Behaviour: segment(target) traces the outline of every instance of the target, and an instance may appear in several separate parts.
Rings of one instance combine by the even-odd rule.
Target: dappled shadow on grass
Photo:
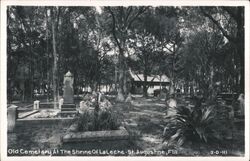
[[[56,125],[47,125],[29,126],[25,126],[19,127],[15,129],[15,133],[8,133],[8,149],[25,150],[43,150],[52,151],[55,149],[59,150],[59,153],[53,154],[51,155],[58,156],[87,156],[90,154],[84,153],[73,153],[73,151],[98,151],[98,153],[93,152],[90,156],[100,156],[105,155],[103,156],[110,155],[105,152],[101,152],[104,151],[115,150],[127,152],[128,150],[135,149],[140,149],[134,143],[127,140],[121,140],[111,141],[107,140],[103,141],[83,142],[65,143],[62,142],[62,137],[66,132],[69,125],[58,124]],[[43,154],[24,154],[18,153],[16,154],[11,154],[7,156],[38,156]],[[119,153],[114,155],[128,155],[124,154]],[[70,153],[65,152],[70,150]],[[44,155],[50,155],[49,153]]]
[[[148,99],[140,98],[136,98],[130,103],[120,103],[113,101],[113,109],[115,113],[117,113],[119,119],[123,122],[123,126],[126,128],[130,135],[128,140],[118,141],[93,142],[87,143],[85,142],[69,144],[62,144],[61,138],[66,131],[69,125],[60,124],[52,125],[23,126],[16,129],[15,133],[8,133],[8,148],[40,149],[55,149],[53,148],[69,150],[71,149],[88,150],[94,149],[105,150],[125,150],[123,151],[132,150],[161,150],[176,149],[178,152],[177,156],[223,156],[223,154],[216,155],[216,153],[210,154],[217,150],[221,152],[226,151],[226,156],[241,156],[244,152],[244,130],[240,129],[235,129],[233,134],[234,134],[233,140],[226,140],[210,143],[203,143],[187,142],[181,147],[176,148],[174,147],[165,147],[162,141],[162,136],[164,127],[168,121],[168,120],[164,118],[166,109],[164,101],[153,98]],[[86,156],[89,154],[75,154],[78,156]],[[61,153],[56,155],[70,155]]]
[[[152,98],[148,99],[138,98],[130,103],[115,103],[114,108],[120,114],[121,118],[125,121],[126,127],[129,133],[134,136],[133,139],[134,144],[144,150],[153,149],[157,150],[166,149],[176,149],[178,152],[177,156],[242,156],[244,153],[244,130],[234,130],[232,135],[234,135],[232,140],[225,140],[217,141],[209,143],[201,143],[189,142],[185,143],[182,147],[166,147],[162,141],[162,136],[164,127],[168,121],[164,116],[167,109],[164,105],[164,101],[157,99]],[[185,100],[178,100],[183,105],[185,105]],[[215,153],[219,151],[219,154]]]
[[[244,136],[235,136],[233,140],[226,140],[209,143],[188,142],[181,147],[177,149],[180,151],[182,156],[244,156],[244,144],[242,141],[244,140]]]
[[[130,103],[117,103],[114,105],[114,109],[119,113],[121,118],[124,120],[126,129],[127,129],[130,134],[131,138],[131,142],[133,142],[138,148],[143,150],[154,149],[160,149],[160,147],[162,139],[161,140],[164,124],[163,119],[166,108],[163,101],[160,101],[156,99],[152,98],[151,99],[137,98],[138,99],[134,100]]]
[[[59,124],[55,125],[40,125],[34,126],[36,125],[28,126],[20,126],[16,128],[14,133],[8,133],[8,148],[12,148],[21,149],[25,148],[26,149],[44,149],[57,148],[61,143],[61,134],[63,134],[66,130],[66,129],[63,125]]]
[[[162,135],[163,127],[164,124],[160,121],[162,120],[158,120],[154,118],[146,117],[139,117],[138,122],[138,130],[145,134],[149,134],[161,136]],[[154,119],[158,122],[154,122],[152,121]]]

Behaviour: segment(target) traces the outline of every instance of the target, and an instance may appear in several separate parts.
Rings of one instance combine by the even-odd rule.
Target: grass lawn
[[[229,140],[212,144],[187,142],[181,147],[177,149],[171,148],[166,148],[165,144],[162,142],[163,138],[162,137],[164,126],[167,124],[168,120],[164,119],[166,111],[166,106],[164,101],[157,98],[150,98],[146,99],[141,97],[135,97],[131,103],[119,103],[111,100],[114,110],[118,115],[123,124],[130,134],[130,138],[128,141],[116,142],[100,142],[84,143],[64,144],[61,142],[61,138],[70,125],[61,124],[55,125],[45,125],[33,126],[17,127],[15,133],[8,133],[8,148],[13,148],[40,149],[55,149],[55,148],[68,150],[72,149],[87,150],[95,149],[108,150],[137,150],[146,151],[163,150],[170,151],[169,155],[180,156],[195,156],[199,155],[204,156],[219,156],[223,155],[232,156],[242,156],[244,153],[244,130],[235,128],[233,131],[234,136],[232,140]],[[64,156],[69,154],[60,154]],[[175,152],[171,154],[174,149]]]
[[[164,119],[166,108],[165,101],[161,100],[157,98],[149,98],[147,99],[138,97],[130,103],[117,103],[114,107],[118,112],[121,117],[125,122],[125,125],[130,134],[134,137],[133,141],[138,148],[144,150],[160,150],[164,149],[164,143],[162,143],[163,138],[162,137],[164,126],[167,124],[168,120]],[[223,155],[234,156],[240,156],[244,155],[244,130],[235,127],[233,131],[233,139],[215,143],[211,144],[201,143],[196,143],[188,142],[178,149],[177,148],[178,155],[191,156],[198,155],[219,156]]]

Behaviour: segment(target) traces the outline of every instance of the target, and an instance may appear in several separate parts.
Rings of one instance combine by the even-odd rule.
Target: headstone
[[[172,85],[169,90],[169,94],[171,95],[174,94],[174,87]]]
[[[33,110],[38,110],[39,108],[40,101],[39,100],[35,100],[37,101],[34,101]]]
[[[80,108],[79,113],[83,113],[89,109],[89,106],[87,105],[87,101],[81,101],[80,104]]]
[[[125,102],[131,102],[132,101],[132,97],[131,93],[129,93],[127,98],[126,98]]]
[[[171,98],[167,101],[167,103],[168,107],[172,108],[176,108],[177,106],[177,101],[175,99]]]
[[[65,104],[69,104],[74,103],[74,99],[73,84],[74,79],[73,76],[69,70],[65,75],[64,78],[64,91],[63,95],[64,101]]]
[[[59,109],[61,109],[62,104],[63,106],[64,100],[62,97],[59,101]]]
[[[73,76],[69,70],[65,75],[64,78],[64,85],[63,100],[63,104],[61,106],[61,111],[72,112],[72,111],[76,111],[76,105],[74,103],[74,97],[73,84],[74,80]]]
[[[15,127],[17,116],[17,109],[18,107],[14,105],[12,105],[8,107],[7,112],[7,120],[8,128],[8,132],[13,132]]]
[[[177,102],[174,98],[170,98],[167,102],[167,113],[166,111],[167,116],[173,116],[177,114],[176,107],[177,109]]]
[[[102,98],[103,96],[101,92],[98,92],[97,97],[98,95],[98,100],[97,100],[99,104],[102,100]]]
[[[244,105],[245,105],[244,100],[244,94],[241,93],[238,98],[237,100],[239,101],[239,113],[242,115],[244,115],[244,110],[245,112]]]
[[[98,94],[94,91],[93,90],[91,98],[91,102],[94,102],[92,103],[96,102],[96,98],[98,100],[97,96],[98,98]]]

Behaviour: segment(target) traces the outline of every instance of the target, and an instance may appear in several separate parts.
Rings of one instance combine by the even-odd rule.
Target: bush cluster
[[[97,115],[95,115],[95,112],[97,111],[85,111],[78,116],[76,120],[77,128],[78,126],[78,131],[91,131],[110,130],[117,130],[121,124],[120,120],[118,118],[116,113],[110,110],[99,110]]]

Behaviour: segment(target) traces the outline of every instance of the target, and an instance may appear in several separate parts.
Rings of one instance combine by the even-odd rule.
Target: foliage
[[[109,130],[116,130],[120,127],[121,123],[119,119],[118,118],[117,114],[110,110],[106,110],[108,109],[104,110],[100,110],[97,118],[94,117],[94,113],[89,111],[85,111],[79,115],[75,122],[77,125],[79,131],[90,131]],[[96,122],[98,122],[98,126],[97,127],[95,126]]]
[[[102,110],[99,115],[100,127],[101,130],[109,129],[111,130],[115,130],[119,128],[120,124],[118,118],[116,114],[110,110]]]
[[[89,86],[94,91],[98,90],[98,86],[105,84],[119,84],[114,87],[123,99],[129,91],[126,72],[130,68],[145,75],[145,81],[149,74],[166,74],[174,87],[197,88],[204,91],[208,91],[208,95],[215,95],[213,91],[216,82],[220,82],[220,88],[229,92],[234,91],[244,90],[244,7],[172,7],[132,6],[100,7],[100,11],[95,7],[43,6],[9,6],[7,10],[7,61],[8,101],[15,95],[15,89],[22,100],[32,99],[34,89],[42,89],[47,96],[49,91],[55,94],[54,90],[62,89],[63,76],[69,69],[74,75],[74,88],[79,90]],[[58,87],[51,90],[55,83]],[[54,66],[58,69],[53,70]]]
[[[220,81],[226,84],[224,78],[228,78],[223,76],[228,69],[225,69],[226,66],[222,60],[223,59],[230,58],[230,54],[226,55],[221,52],[225,44],[223,37],[216,30],[211,33],[207,31],[203,30],[198,32],[193,35],[191,35],[189,39],[190,39],[181,50],[182,56],[179,61],[180,66],[179,68],[178,77],[183,79],[187,82],[195,82],[195,86],[199,88],[200,91],[205,92],[210,96],[212,95],[212,92],[215,92],[214,87],[215,82],[219,82]],[[204,96],[207,97],[209,96]]]
[[[85,113],[80,114],[76,120],[77,127],[79,131],[88,131],[89,127],[90,129],[89,124],[90,126],[89,122],[91,121],[90,117],[91,119],[91,114],[87,111],[83,112]]]
[[[170,120],[166,126],[164,130],[164,134],[163,135],[164,139],[163,141],[167,143],[168,146],[172,146],[174,145],[179,146],[183,145],[186,141],[199,142],[205,142],[207,143],[220,138],[218,134],[218,131],[220,127],[216,126],[213,126],[218,123],[216,121],[215,123],[216,114],[213,106],[206,107],[200,108],[201,107],[196,107],[196,109],[189,108],[187,107],[181,106],[176,109],[177,113],[175,116],[171,116]]]

